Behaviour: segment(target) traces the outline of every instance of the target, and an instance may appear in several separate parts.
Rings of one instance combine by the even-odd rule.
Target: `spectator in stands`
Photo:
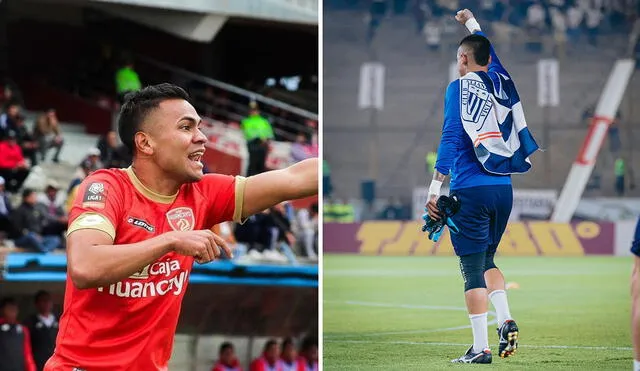
[[[246,245],[247,249],[247,257],[253,260],[257,260],[262,259],[262,253],[267,246],[269,246],[270,240],[270,235],[262,232],[267,228],[264,227],[266,219],[268,218],[266,212],[251,215],[243,224],[236,224],[234,232],[234,236],[237,241]]]
[[[68,217],[67,213],[62,206],[58,204],[57,199],[59,188],[56,182],[50,181],[45,190],[46,200],[45,202],[41,204],[43,209],[46,210],[46,222],[41,232],[46,235],[60,235],[66,230],[68,222]]]
[[[387,0],[372,0],[370,5],[368,17],[368,26],[366,38],[367,45],[370,45],[373,40],[378,29],[387,12]]]
[[[526,15],[527,19],[527,32],[531,40],[527,43],[529,50],[539,52],[541,47],[540,38],[545,27],[545,11],[543,7],[538,0],[536,0],[528,7]]]
[[[5,139],[7,135],[9,130],[15,130],[16,122],[17,118],[20,113],[20,106],[17,102],[13,101],[7,105],[5,112],[0,115],[0,140]]]
[[[227,243],[234,253],[234,257],[238,257],[244,254],[247,250],[247,246],[242,243],[238,243],[234,235],[232,226],[232,222],[223,222],[213,227],[212,230],[213,232],[224,239]],[[224,251],[221,251],[222,255],[221,256],[224,260],[229,258]]]
[[[292,338],[287,338],[282,341],[281,347],[280,364],[282,371],[290,371],[288,370],[296,371],[298,370],[297,363],[297,350],[295,346],[294,342]]]
[[[11,84],[5,83],[1,85],[0,86],[0,104],[3,110],[5,109],[8,104],[12,101],[14,97],[13,90],[10,85]]]
[[[318,371],[318,342],[317,337],[313,336],[307,336],[303,341],[299,352],[300,356],[297,370],[312,371]]]
[[[126,60],[124,64],[121,68],[116,71],[115,80],[116,85],[116,89],[118,100],[121,105],[124,103],[124,99],[127,93],[137,91],[141,89],[142,85],[139,77],[137,73],[134,69],[134,63],[130,60]]]
[[[291,157],[294,162],[298,162],[311,157],[311,152],[309,147],[307,143],[306,135],[303,133],[299,133],[296,137],[295,142],[291,145],[290,154]]]
[[[100,152],[99,160],[103,164],[105,168],[127,168],[131,162],[130,156],[126,156],[127,150],[124,145],[118,145],[116,131],[109,131],[106,136],[100,138],[97,144],[97,148]]]
[[[212,371],[242,371],[239,361],[236,356],[234,347],[232,343],[228,342],[221,343],[219,350],[219,358],[218,360],[212,369]]]
[[[404,215],[403,210],[403,206],[400,200],[396,197],[391,197],[386,206],[380,214],[379,219],[384,220],[402,220]]]
[[[625,190],[625,163],[624,158],[620,157],[616,159],[614,166],[615,186],[616,194],[620,197],[624,196]]]
[[[59,156],[63,146],[64,142],[60,128],[59,123],[55,109],[52,108],[47,110],[46,115],[41,115],[37,118],[34,130],[34,136],[39,143],[40,154],[42,161],[45,161],[47,153],[50,149],[55,149],[54,155],[52,159],[55,163],[59,162]]]
[[[25,124],[25,117],[21,115],[17,115],[15,122],[15,128],[17,142],[22,150],[23,156],[29,159],[31,163],[30,164],[32,167],[38,165],[37,156],[39,145],[32,134],[28,130]]]
[[[101,152],[98,148],[94,147],[93,147],[88,150],[88,151],[87,155],[81,164],[89,164],[90,168],[92,172],[100,169],[104,168],[104,166],[100,159],[101,153]]]
[[[317,132],[311,135],[311,143],[309,147],[310,153],[312,158],[318,157],[319,155],[319,147],[318,136]]]
[[[333,191],[333,187],[331,181],[331,173],[330,166],[327,160],[323,158],[323,194],[326,198],[331,196]]]
[[[439,19],[432,19],[427,21],[425,25],[423,30],[423,34],[425,38],[425,44],[428,50],[433,51],[438,51],[440,48],[441,40],[442,26]]]
[[[250,366],[250,371],[265,371],[276,370],[280,352],[278,343],[275,339],[271,339],[266,342],[262,355],[258,358],[253,361]]]
[[[569,7],[567,11],[567,31],[570,45],[576,45],[579,40],[581,32],[580,27],[583,19],[584,13],[583,9],[582,9],[575,4]]]
[[[315,260],[317,259],[317,255],[315,251],[317,239],[318,225],[318,204],[314,203],[307,209],[302,209],[298,211],[297,218],[299,228],[298,233],[299,238],[303,243],[306,255],[310,259]]]
[[[0,366],[4,370],[36,371],[36,368],[31,347],[30,334],[28,328],[18,322],[18,317],[19,309],[16,300],[10,297],[0,300],[0,345]]]
[[[557,58],[563,60],[565,55],[565,46],[567,39],[567,20],[565,15],[559,8],[553,7],[549,9],[553,28],[554,48],[554,53]]]
[[[249,153],[249,164],[247,172],[247,176],[255,175],[266,171],[266,161],[269,149],[269,142],[274,139],[274,135],[272,127],[268,120],[261,115],[256,102],[250,102],[249,116],[241,121],[241,127],[244,134],[247,145],[247,149]]]
[[[11,219],[13,209],[11,203],[7,194],[5,191],[5,179],[0,176],[0,243],[5,238],[14,238],[15,233]]]
[[[18,191],[29,174],[30,170],[28,165],[26,162],[19,144],[17,143],[16,132],[12,130],[8,130],[6,140],[0,141],[0,152],[3,156],[0,156],[0,175],[6,180],[6,190],[11,193],[14,193]]]
[[[54,351],[58,328],[59,318],[53,312],[53,302],[50,293],[41,289],[35,294],[34,301],[36,312],[29,317],[25,323],[29,330],[31,339],[31,346],[36,367],[38,371],[42,371],[46,362],[50,358]]]
[[[600,8],[595,6],[587,8],[585,21],[587,28],[588,42],[593,46],[597,46],[597,38],[599,31],[599,27],[603,16],[602,12]]]
[[[296,245],[296,239],[292,229],[292,225],[291,221],[287,216],[285,202],[278,204],[268,210],[267,227],[271,233],[271,239],[270,248],[263,253],[269,259],[282,262],[288,261],[293,264],[297,264],[295,256],[292,251],[292,247]]]
[[[31,189],[24,189],[22,195],[22,203],[15,211],[13,215],[14,226],[21,236],[15,240],[15,244],[20,247],[32,249],[41,252],[50,252],[62,246],[62,240],[60,235],[44,235],[43,231],[48,222],[46,214],[47,212],[43,205],[36,203],[36,192]]]
[[[88,160],[86,160],[81,163],[81,165],[74,175],[74,179],[70,183],[67,193],[68,194],[67,199],[65,203],[65,212],[69,213],[73,204],[73,202],[77,193],[77,190],[82,181],[85,178],[93,172],[91,162]]]

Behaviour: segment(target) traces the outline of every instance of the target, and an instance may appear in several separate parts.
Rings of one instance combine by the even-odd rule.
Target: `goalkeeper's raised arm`
[[[478,34],[482,36],[487,37],[482,31],[481,27],[479,23],[476,19],[472,12],[468,9],[464,9],[457,12],[455,19],[469,30],[470,33],[474,34]],[[501,73],[509,77],[510,77],[509,73],[505,69],[498,57],[492,44],[490,50],[490,55],[491,57],[489,62],[488,71],[493,72]]]

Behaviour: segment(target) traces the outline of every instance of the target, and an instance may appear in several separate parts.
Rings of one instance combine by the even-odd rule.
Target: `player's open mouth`
[[[202,166],[201,160],[203,156],[204,152],[205,151],[198,151],[191,153],[188,157],[191,162],[200,166]]]

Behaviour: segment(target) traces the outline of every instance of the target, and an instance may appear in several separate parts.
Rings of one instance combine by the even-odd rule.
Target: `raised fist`
[[[458,11],[455,17],[455,19],[463,25],[470,19],[474,18],[474,16],[472,12],[468,9],[465,9]]]

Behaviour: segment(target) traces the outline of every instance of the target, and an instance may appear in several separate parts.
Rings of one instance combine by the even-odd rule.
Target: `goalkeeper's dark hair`
[[[118,130],[120,138],[125,147],[129,150],[130,154],[134,154],[135,144],[134,138],[136,133],[140,131],[142,124],[150,112],[158,107],[161,102],[166,100],[175,99],[190,100],[188,93],[183,89],[176,85],[168,83],[148,86],[138,91],[129,93],[125,96],[125,100],[120,110],[118,121]]]
[[[485,66],[489,63],[490,51],[491,45],[489,40],[485,37],[480,35],[472,34],[462,39],[459,45],[466,47],[472,50],[473,56],[476,63],[481,66]]]

